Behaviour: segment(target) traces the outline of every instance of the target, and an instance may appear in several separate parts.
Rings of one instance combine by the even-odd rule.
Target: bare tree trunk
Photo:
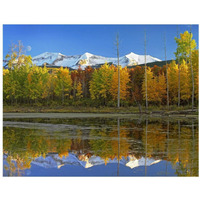
[[[168,76],[168,67],[167,62],[166,47],[166,34],[164,38],[164,43],[165,55],[166,69],[166,78],[167,92],[167,108],[169,111],[169,91]]]
[[[180,107],[180,65],[178,60],[178,107]]]
[[[147,73],[146,58],[146,32],[145,30],[144,37],[144,43],[145,57],[145,89],[146,103],[146,110],[145,110],[147,113],[148,109],[148,101],[147,86]]]
[[[117,176],[119,176],[119,169],[120,155],[120,121],[119,116],[117,122],[118,120],[117,128],[118,126],[118,163]]]
[[[192,118],[192,139],[193,137],[192,144],[192,148],[193,152],[192,150],[193,154],[194,156],[195,154],[195,137],[194,133],[195,135],[194,128],[194,122]],[[192,159],[192,169],[193,169],[193,163],[194,161],[193,160],[195,159]],[[192,177],[193,175],[193,170],[190,170],[192,171]]]
[[[178,68],[178,107],[180,107],[180,69],[179,56],[179,52],[177,52],[177,56]],[[178,26],[177,28],[177,39],[179,37]]]
[[[119,109],[120,105],[120,73],[119,58],[119,34],[117,34],[116,40],[117,52],[118,66],[118,102],[117,106]]]
[[[194,75],[192,63],[191,54],[191,39],[193,38],[190,38],[190,64],[192,79],[192,112],[194,108]],[[191,35],[191,24],[190,26],[190,37]]]
[[[24,47],[21,41],[19,39],[18,44],[18,56],[21,56],[24,50],[23,51]]]
[[[148,125],[148,119],[146,119],[146,123],[145,132],[145,177],[147,174],[147,139]]]
[[[168,147],[169,145],[168,146],[169,138],[169,124],[170,126],[169,122],[169,118],[168,117],[167,124],[167,160],[168,158]],[[168,161],[166,161],[166,177],[167,175],[167,169]]]
[[[179,148],[178,147],[179,151],[178,150],[179,157],[179,164],[180,162],[180,151],[181,147],[180,142],[181,142],[180,140],[181,134],[180,136],[181,132],[180,120],[178,120],[178,128],[179,142],[179,146],[178,144]]]

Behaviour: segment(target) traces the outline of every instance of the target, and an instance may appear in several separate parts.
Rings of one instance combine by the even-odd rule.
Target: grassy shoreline
[[[10,106],[4,105],[3,108],[3,113],[92,113],[113,114],[121,114],[150,115],[154,115],[165,116],[174,115],[187,116],[189,115],[194,116],[198,116],[198,108],[195,108],[193,112],[190,107],[170,107],[169,111],[164,107],[149,107],[148,112],[145,112],[145,108],[143,106],[142,111],[140,114],[138,107],[123,107],[119,108],[111,107],[101,107],[97,108],[95,107],[82,107],[62,106],[56,106],[52,107],[42,106],[19,106],[21,105]]]

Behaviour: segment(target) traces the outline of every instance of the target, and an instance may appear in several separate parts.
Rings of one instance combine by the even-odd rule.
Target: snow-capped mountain
[[[73,69],[77,69],[79,65],[84,69],[87,66],[91,66],[100,65],[106,63],[111,63],[116,65],[117,63],[117,58],[113,58],[100,56],[95,55],[87,52],[82,55],[76,55],[70,56],[64,55],[60,53],[54,53],[46,52],[32,58],[33,64],[35,64],[39,66],[43,65],[45,63],[48,65],[54,66],[58,66],[69,67]],[[120,65],[123,67],[144,64],[145,62],[145,56],[143,55],[139,55],[132,52],[128,54],[119,58]],[[157,61],[161,61],[160,59],[147,55],[146,58],[146,62],[149,63]]]

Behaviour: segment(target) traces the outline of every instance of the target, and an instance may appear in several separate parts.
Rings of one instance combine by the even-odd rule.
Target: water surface
[[[198,120],[195,119],[149,118],[115,116],[103,117],[102,115],[97,117],[88,117],[83,116],[79,117],[53,117],[47,114],[43,119],[36,116],[32,116],[23,118],[19,113],[15,118],[4,116],[3,141],[3,175],[6,176],[198,176]]]

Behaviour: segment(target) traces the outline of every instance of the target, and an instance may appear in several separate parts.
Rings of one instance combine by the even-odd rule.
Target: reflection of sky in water
[[[119,174],[119,176],[176,176],[175,171],[171,165],[170,162],[164,161],[162,161],[158,163],[150,166],[147,166],[146,173],[145,175],[145,166],[137,167],[132,169],[128,167],[121,164],[119,166],[119,173],[118,171],[118,164],[116,163],[108,163],[107,165],[101,164],[103,165],[97,165],[90,168],[85,168],[81,166],[75,165],[71,165],[67,164],[58,169],[59,168],[47,168],[41,167],[35,164],[31,164],[31,169],[27,169],[23,171],[22,171],[20,175],[29,176],[116,176]],[[4,176],[7,176],[7,173],[4,169]],[[6,164],[6,161],[3,163]]]
[[[14,119],[15,122],[9,121],[4,122],[4,167],[3,172],[4,176],[100,176],[189,176],[198,176],[198,128],[197,121],[180,121],[165,122],[163,121],[148,121],[147,130],[145,120],[141,121],[126,119],[121,120],[120,127],[117,126],[116,119],[99,119],[94,119],[19,119]],[[120,138],[118,134],[118,127],[120,131]]]

